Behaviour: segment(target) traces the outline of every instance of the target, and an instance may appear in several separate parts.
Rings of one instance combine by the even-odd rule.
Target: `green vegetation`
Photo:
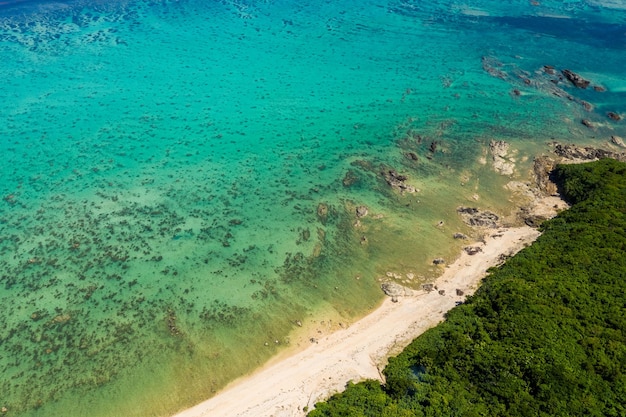
[[[625,416],[626,411],[626,164],[609,159],[587,164],[559,166],[554,173],[565,198],[574,204],[572,208],[542,226],[543,234],[534,244],[491,272],[475,295],[448,313],[446,321],[419,337],[398,356],[391,359],[384,372],[386,383],[383,387],[376,380],[349,385],[345,392],[334,396],[326,403],[317,404],[310,417],[333,416]]]

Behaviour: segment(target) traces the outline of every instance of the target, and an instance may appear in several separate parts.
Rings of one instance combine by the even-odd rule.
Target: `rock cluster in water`
[[[509,176],[513,174],[515,166],[514,161],[510,159],[509,152],[510,144],[504,141],[491,140],[489,147],[492,157],[493,166],[494,170],[500,174]]]
[[[572,91],[572,87],[578,90],[590,90],[594,93],[603,93],[607,91],[605,87],[594,83],[581,75],[569,69],[559,70],[551,65],[546,65],[532,73],[521,69],[514,65],[506,65],[494,56],[484,56],[482,60],[483,69],[492,76],[506,81],[514,85],[513,96],[520,97],[524,88],[533,88],[563,99],[580,104],[584,110],[591,113],[594,109],[594,105],[585,99],[578,97],[577,91]],[[622,115],[614,111],[609,111],[604,114],[611,121],[618,122],[624,119]],[[586,117],[580,119],[581,124],[591,129],[596,129],[597,122]],[[585,97],[591,96],[587,93]],[[590,85],[594,88],[589,89]]]
[[[401,193],[405,192],[412,193],[416,193],[416,188],[411,185],[407,184],[408,176],[399,173],[393,169],[384,169],[381,173],[388,185],[394,189],[400,191]]]
[[[477,208],[467,207],[461,207],[457,209],[457,211],[461,217],[468,225],[472,227],[489,228],[495,228],[499,227],[499,216],[494,213],[485,210],[481,210]]]

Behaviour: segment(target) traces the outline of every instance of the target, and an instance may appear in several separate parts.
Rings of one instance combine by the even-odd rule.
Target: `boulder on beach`
[[[468,255],[472,256],[482,252],[482,248],[478,246],[468,246],[464,248],[464,250]]]
[[[394,282],[388,282],[381,284],[381,288],[384,293],[388,296],[394,298],[410,295],[411,290],[401,285]]]

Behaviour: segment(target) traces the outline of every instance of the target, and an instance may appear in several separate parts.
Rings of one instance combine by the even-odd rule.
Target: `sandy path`
[[[465,297],[456,295],[457,288],[464,291],[466,295],[474,292],[488,268],[498,263],[501,254],[512,255],[537,238],[539,234],[534,228],[522,227],[499,230],[486,239],[481,252],[472,256],[464,254],[453,264],[448,267],[436,283],[439,290],[445,290],[445,295],[440,295],[438,291],[427,293],[422,291],[403,297],[395,304],[388,297],[377,310],[346,328],[322,338],[305,349],[281,361],[271,364],[249,376],[236,381],[216,396],[175,416],[178,417],[198,417],[202,416],[221,417],[282,417],[305,416],[304,407],[312,408],[315,403],[344,388],[348,380],[358,381],[366,378],[381,379],[380,373],[388,356],[397,353],[416,337],[442,320],[444,314]]]

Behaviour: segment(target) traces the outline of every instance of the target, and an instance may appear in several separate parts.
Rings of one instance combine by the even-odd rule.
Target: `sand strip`
[[[445,272],[436,282],[438,290],[446,291],[443,296],[437,290],[430,292],[415,292],[411,295],[399,298],[397,304],[387,298],[377,310],[346,328],[319,339],[304,350],[276,363],[272,363],[249,376],[237,380],[216,396],[175,416],[177,417],[198,417],[202,416],[221,417],[282,417],[305,416],[304,407],[312,408],[314,404],[343,389],[348,381],[358,381],[368,378],[381,380],[381,372],[389,355],[397,353],[423,332],[442,321],[444,313],[475,291],[488,268],[499,263],[502,254],[509,257],[539,237],[539,232],[529,227],[494,230],[481,246],[483,251],[471,256],[464,253],[455,263],[446,268]],[[465,295],[458,297],[456,289],[463,291]]]

